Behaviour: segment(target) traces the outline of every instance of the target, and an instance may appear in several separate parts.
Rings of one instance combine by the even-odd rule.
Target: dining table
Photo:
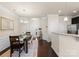
[[[19,38],[21,43],[24,43],[24,49],[25,53],[28,53],[28,42],[31,38],[31,36],[27,37],[29,36],[25,36],[21,38]]]

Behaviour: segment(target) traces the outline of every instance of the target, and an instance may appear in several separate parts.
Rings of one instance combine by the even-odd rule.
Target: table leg
[[[25,46],[26,50],[25,52],[28,53],[28,42],[26,40],[26,48]]]
[[[24,41],[24,49],[25,53],[28,53],[28,42],[26,41]]]

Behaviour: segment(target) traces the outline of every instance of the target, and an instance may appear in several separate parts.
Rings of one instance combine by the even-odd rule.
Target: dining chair
[[[9,36],[10,42],[10,57],[12,57],[12,54],[15,50],[19,52],[19,56],[20,58],[20,53],[21,53],[23,49],[22,48],[24,44],[25,43],[20,43],[19,36]]]

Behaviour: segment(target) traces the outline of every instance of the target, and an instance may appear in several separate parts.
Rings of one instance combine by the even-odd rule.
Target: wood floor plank
[[[48,43],[47,41],[43,40],[38,40],[38,48],[37,57],[58,57],[56,53],[55,52]],[[10,49],[2,55],[0,57],[10,57]]]
[[[51,47],[52,46],[49,46],[48,42],[44,40],[38,40],[38,57],[59,57],[57,55]]]

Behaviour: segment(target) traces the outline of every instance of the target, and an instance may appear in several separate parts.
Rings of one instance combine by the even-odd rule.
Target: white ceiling
[[[35,17],[46,16],[48,14],[53,14],[66,15],[72,15],[70,16],[79,14],[79,2],[13,2],[15,3],[11,2],[0,2],[1,6],[2,5],[11,11],[15,13],[20,16],[24,16]],[[78,11],[76,12],[78,13],[73,13],[74,10]],[[58,10],[61,10],[61,13],[58,13]]]

